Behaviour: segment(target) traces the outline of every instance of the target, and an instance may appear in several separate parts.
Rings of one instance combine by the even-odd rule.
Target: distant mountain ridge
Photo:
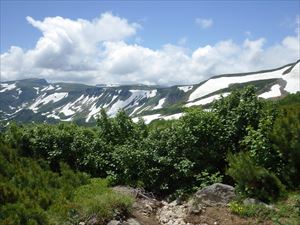
[[[300,91],[300,61],[299,61],[274,69],[246,73],[226,74],[215,76],[198,84],[190,85],[179,85],[167,87],[140,85],[105,85],[103,84],[95,86],[73,83],[49,83],[44,79],[28,79],[15,81],[1,82],[0,95],[0,121],[8,122],[12,120],[24,122],[48,122],[52,123],[60,121],[74,121],[78,123],[94,123],[97,115],[101,108],[105,108],[110,116],[114,116],[119,109],[124,109],[135,121],[139,117],[143,117],[147,123],[157,119],[170,119],[179,118],[182,114],[182,107],[200,106],[207,107],[215,100],[223,96],[227,96],[235,88],[241,88],[250,84],[254,85],[258,96],[264,98],[279,98],[289,93],[295,93]]]

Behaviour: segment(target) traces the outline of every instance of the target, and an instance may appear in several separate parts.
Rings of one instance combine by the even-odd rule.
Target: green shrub
[[[56,224],[77,224],[81,221],[87,221],[92,218],[97,218],[100,224],[104,223],[112,219],[117,216],[124,215],[128,214],[130,210],[133,203],[133,199],[131,197],[115,192],[108,187],[108,181],[103,179],[93,178],[95,179],[91,179],[90,183],[79,187],[75,190],[74,195],[74,199],[64,204],[56,204],[50,209],[49,214],[52,218],[51,219],[51,223]]]
[[[270,209],[263,205],[254,205],[256,204],[244,205],[244,204],[237,201],[234,201],[229,203],[229,208],[231,212],[237,215],[244,217],[255,217],[261,220],[265,220],[270,219],[275,210],[271,209]]]
[[[255,204],[246,205],[239,201],[234,201],[229,204],[229,208],[231,212],[237,215],[244,217],[250,217],[257,221],[258,225],[260,221],[267,221],[265,220],[273,221],[274,224],[279,225],[299,225],[300,218],[299,207],[300,194],[296,192],[293,192],[288,195],[286,199],[281,200],[272,205],[272,208],[266,206],[261,204]]]
[[[194,188],[194,191],[196,191],[207,186],[211,185],[215,183],[221,183],[223,179],[223,175],[220,174],[220,172],[213,173],[209,173],[206,169],[199,174],[195,175],[196,179],[196,180],[199,185]]]
[[[235,90],[229,96],[213,103],[211,111],[205,111],[199,108],[186,109],[185,115],[178,120],[170,121],[158,121],[149,126],[140,120],[136,125],[124,111],[120,111],[115,117],[111,118],[102,109],[96,127],[83,127],[71,123],[18,125],[14,124],[6,128],[6,132],[1,136],[1,140],[16,148],[21,156],[44,160],[45,164],[53,171],[63,174],[61,170],[61,162],[68,164],[72,170],[78,170],[89,173],[94,177],[109,178],[115,184],[138,186],[160,195],[168,195],[174,193],[188,193],[202,186],[218,180],[212,174],[224,175],[227,166],[226,157],[229,151],[236,153],[243,151],[249,152],[254,162],[259,168],[258,181],[264,183],[268,182],[277,187],[278,179],[266,171],[272,171],[289,189],[296,189],[299,185],[300,158],[299,105],[294,106],[300,95],[293,96],[287,101],[288,105],[284,104],[285,111],[276,121],[277,111],[273,104],[257,98],[255,87],[248,87],[242,90]],[[0,163],[0,178],[14,176],[14,170],[10,169],[10,164]],[[31,187],[38,184],[19,175],[16,179],[24,186]],[[41,207],[46,209],[51,203],[42,194],[38,194]],[[3,152],[2,159],[10,161],[16,160],[9,152]],[[66,184],[64,195],[70,198],[72,193]],[[66,179],[70,185],[76,185],[77,180],[72,181],[72,177]],[[62,186],[53,180],[48,182],[54,187]],[[276,191],[270,194],[272,187],[265,187],[270,195],[277,195]],[[30,167],[30,162],[23,161],[25,168]],[[233,180],[225,176],[225,182],[229,183]]]
[[[256,198],[262,201],[267,202],[273,201],[278,199],[284,195],[284,186],[276,176],[264,168],[260,166],[256,165],[255,161],[251,158],[249,153],[244,152],[233,155],[229,154],[228,158],[229,166],[227,173],[236,181],[238,191],[243,195],[250,197]]]
[[[33,203],[29,203],[25,204],[20,202],[13,204],[7,204],[1,207],[0,214],[0,224],[7,225],[44,225],[48,224],[48,219],[46,214],[42,209],[38,207]]]
[[[283,107],[281,114],[277,118],[271,133],[270,138],[273,145],[273,149],[277,151],[280,156],[279,177],[289,188],[293,189],[297,189],[300,185],[300,148],[300,104],[296,105],[288,106]]]
[[[65,164],[60,164],[60,174],[52,172],[44,161],[39,161],[29,158],[21,157],[17,150],[8,147],[0,143],[0,166],[6,171],[0,171],[1,182],[0,183],[0,224],[8,225],[30,225],[34,224],[41,225],[48,225],[50,216],[47,214],[48,209],[55,203],[65,204],[73,198],[74,194],[74,189],[79,186],[88,182],[88,176],[83,173],[77,173],[73,171]]]

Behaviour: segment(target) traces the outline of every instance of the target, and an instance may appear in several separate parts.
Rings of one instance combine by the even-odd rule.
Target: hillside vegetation
[[[289,192],[298,193],[300,182],[300,93],[292,94],[277,102],[257,99],[254,87],[249,86],[241,90],[235,90],[227,97],[215,102],[209,111],[196,107],[188,109],[182,118],[172,121],[158,121],[146,126],[142,120],[134,124],[130,117],[122,110],[113,118],[109,118],[103,109],[100,114],[95,127],[78,126],[72,123],[61,123],[56,125],[42,124],[11,124],[1,135],[1,191],[0,224],[75,224],[82,218],[96,214],[104,222],[113,216],[113,211],[126,212],[130,209],[131,200],[124,196],[120,196],[110,191],[107,186],[120,184],[143,188],[161,197],[170,196],[171,198],[184,197],[207,185],[217,182],[234,184],[241,197],[252,197],[268,203],[284,200]],[[300,197],[298,207],[300,217]],[[106,197],[94,197],[102,194]],[[101,204],[106,206],[104,212]],[[89,176],[96,178],[91,180]]]

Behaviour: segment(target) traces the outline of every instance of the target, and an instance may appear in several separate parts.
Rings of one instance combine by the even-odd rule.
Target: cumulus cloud
[[[133,23],[109,13],[105,13],[91,21],[81,19],[73,20],[60,17],[45,18],[42,22],[27,16],[28,22],[42,32],[42,36],[37,42],[34,48],[26,51],[13,45],[9,51],[1,54],[1,75],[3,80],[11,80],[34,77],[45,78],[50,81],[82,82],[87,84],[110,83],[130,84],[135,83],[168,85],[197,83],[211,76],[224,73],[245,72],[281,66],[299,59],[299,50],[298,33],[284,38],[281,42],[269,47],[264,47],[267,40],[263,38],[255,39],[246,39],[241,43],[236,43],[231,40],[222,40],[212,45],[201,46],[193,50],[185,48],[181,42],[177,45],[167,44],[158,49],[151,49],[139,44],[128,44],[127,38],[136,39],[140,25]]]
[[[201,28],[205,29],[211,27],[213,25],[213,21],[210,17],[209,19],[203,18],[196,18],[195,20],[196,24],[200,26]]]

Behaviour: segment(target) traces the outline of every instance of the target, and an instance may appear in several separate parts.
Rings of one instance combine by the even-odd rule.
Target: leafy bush
[[[276,200],[283,196],[285,192],[284,187],[278,178],[273,174],[264,168],[260,166],[256,165],[255,161],[251,158],[249,153],[243,152],[235,155],[230,154],[228,157],[229,167],[227,173],[234,179],[237,184],[237,188],[240,193],[248,197],[253,197],[265,202],[268,202]]]
[[[227,149],[229,149],[234,152],[240,152],[240,142],[247,133],[246,129],[250,126],[256,129],[258,126],[260,120],[264,115],[264,103],[258,99],[256,95],[254,86],[249,86],[241,90],[234,90],[230,95],[225,98],[221,98],[219,101],[215,101],[212,107],[212,111],[216,113],[220,119],[220,124],[224,125],[225,136],[227,141],[226,145]]]
[[[70,170],[68,166],[64,165],[61,165],[60,170],[60,175],[57,173],[53,173],[45,163],[41,161],[39,162],[29,158],[20,157],[16,150],[10,148],[0,143],[0,163],[1,167],[0,174],[1,179],[0,188],[0,199],[1,203],[0,210],[0,224],[12,224],[16,225],[39,224],[43,225],[48,224],[49,220],[46,211],[57,201],[62,202],[70,200],[73,196],[73,192],[74,188],[79,186],[88,182],[88,178],[86,174],[76,173]]]
[[[72,169],[86,172],[95,177],[109,178],[114,184],[122,184],[143,187],[147,190],[162,195],[167,195],[176,192],[190,192],[206,183],[209,177],[205,177],[204,173],[223,175],[225,182],[232,182],[231,178],[224,176],[227,165],[226,158],[228,152],[237,153],[243,151],[249,152],[256,165],[268,171],[272,171],[289,189],[296,189],[299,185],[299,163],[300,159],[299,144],[299,106],[293,101],[299,99],[294,97],[282,104],[286,111],[279,115],[274,104],[257,98],[255,94],[255,88],[250,86],[242,90],[235,90],[228,96],[214,103],[211,111],[205,111],[200,108],[184,109],[187,113],[177,121],[158,121],[148,126],[141,120],[135,124],[124,111],[120,111],[115,117],[111,118],[102,109],[96,127],[83,127],[70,123],[64,123],[52,125],[46,124],[18,125],[11,125],[4,134],[6,143],[16,148],[22,156],[45,160],[53,171],[59,172],[61,162],[68,164]],[[7,171],[4,166],[0,164],[2,170]],[[269,175],[260,179],[269,179]]]
[[[246,205],[239,201],[234,201],[229,204],[229,208],[231,212],[237,215],[244,217],[250,217],[259,222],[267,220],[272,221],[276,224],[299,225],[300,217],[299,205],[300,196],[299,192],[291,192],[286,199],[278,201],[272,205],[272,208],[266,206],[262,204],[255,204]]]
[[[75,190],[74,194],[74,198],[66,204],[62,205],[60,204],[56,204],[48,211],[51,216],[51,223],[56,224],[77,224],[81,221],[87,221],[92,218],[96,218],[99,224],[106,224],[110,220],[117,216],[123,216],[129,213],[133,202],[133,200],[131,197],[124,195],[115,192],[108,187],[108,180],[93,178],[95,179],[91,179],[90,183],[79,187]]]
[[[272,148],[280,155],[280,167],[279,176],[282,181],[291,188],[299,187],[300,183],[300,146],[300,104],[296,105],[283,107],[281,113],[275,121],[274,126],[270,135],[270,139],[272,144]]]
[[[78,224],[79,221],[84,221],[94,216],[100,221],[107,221],[117,214],[123,214],[128,212],[132,203],[132,199],[126,196],[113,192],[107,185],[107,181],[102,179],[94,179],[90,180],[88,174],[72,171],[68,165],[60,162],[59,169],[59,173],[52,172],[46,162],[42,160],[37,161],[31,158],[21,157],[16,150],[10,148],[0,143],[0,163],[1,167],[0,174],[1,179],[0,186],[0,224],[9,225],[29,225],[36,224],[40,225],[55,224]]]
[[[229,203],[229,208],[231,212],[240,216],[245,217],[253,217],[258,218],[261,220],[266,220],[270,219],[274,212],[274,210],[266,207],[266,206],[258,204],[256,206],[255,204],[245,205],[242,203],[235,201]]]
[[[194,188],[195,192],[196,191],[205,187],[211,185],[215,183],[221,183],[223,179],[223,175],[220,174],[220,172],[217,172],[212,174],[205,170],[200,173],[201,174],[195,175],[196,179],[199,184],[199,186]]]

